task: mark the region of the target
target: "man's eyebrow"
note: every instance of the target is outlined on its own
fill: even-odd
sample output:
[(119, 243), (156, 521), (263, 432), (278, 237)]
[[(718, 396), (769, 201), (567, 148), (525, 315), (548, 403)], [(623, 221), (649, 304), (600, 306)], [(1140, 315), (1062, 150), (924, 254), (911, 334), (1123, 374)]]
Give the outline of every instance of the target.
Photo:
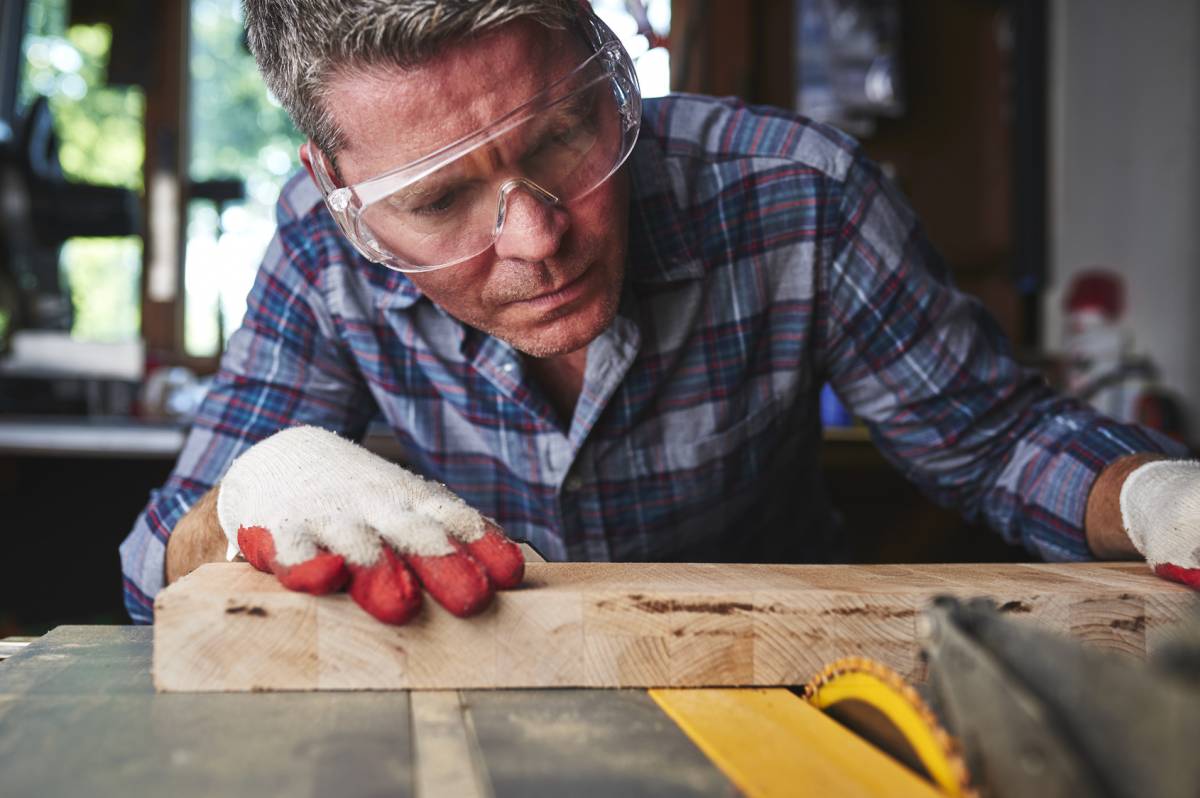
[(537, 142), (542, 141), (547, 135), (552, 133), (555, 125), (564, 121), (571, 123), (579, 121), (586, 117), (593, 100), (589, 95), (573, 97), (569, 102), (556, 106), (552, 114), (543, 115), (536, 125), (531, 130), (532, 134), (531, 138)]
[(418, 203), (433, 198), (459, 183), (465, 182), (461, 176), (453, 177), (431, 178), (400, 188), (388, 195), (389, 199), (413, 203)]
[(586, 89), (577, 93), (567, 101), (560, 103), (558, 107), (562, 113), (577, 116), (583, 116), (593, 104), (595, 100), (592, 86)]
[[(449, 189), (468, 183), (479, 176), (479, 173), (468, 168), (448, 174), (437, 171), (412, 184), (404, 186), (389, 194), (389, 198), (407, 201), (416, 202), (435, 197)], [(452, 163), (476, 166), (481, 157), (487, 157), (489, 161), (495, 162), (497, 158), (492, 147), (485, 145), (462, 156)]]
[(440, 189), (440, 185), (435, 185), (423, 183), (419, 183), (414, 185), (405, 186), (391, 193), (389, 196), (396, 199), (415, 200), (421, 200), (436, 193)]

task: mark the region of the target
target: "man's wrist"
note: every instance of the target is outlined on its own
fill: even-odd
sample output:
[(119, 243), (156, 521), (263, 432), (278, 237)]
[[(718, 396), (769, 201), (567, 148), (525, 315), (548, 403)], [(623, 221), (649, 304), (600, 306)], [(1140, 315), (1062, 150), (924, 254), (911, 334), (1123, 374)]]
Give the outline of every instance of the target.
[(228, 542), (219, 522), (217, 511), (217, 498), (219, 494), (219, 485), (204, 495), (177, 523), (168, 539), (164, 567), (164, 584), (169, 584), (186, 575), (203, 563), (225, 561)]
[(1154, 453), (1137, 453), (1122, 457), (1109, 464), (1096, 479), (1089, 494), (1085, 517), (1085, 535), (1090, 550), (1097, 559), (1119, 560), (1140, 559), (1141, 555), (1130, 539), (1125, 528), (1120, 503), (1121, 490), (1126, 480), (1132, 472), (1144, 464), (1158, 460), (1167, 459), (1165, 455)]

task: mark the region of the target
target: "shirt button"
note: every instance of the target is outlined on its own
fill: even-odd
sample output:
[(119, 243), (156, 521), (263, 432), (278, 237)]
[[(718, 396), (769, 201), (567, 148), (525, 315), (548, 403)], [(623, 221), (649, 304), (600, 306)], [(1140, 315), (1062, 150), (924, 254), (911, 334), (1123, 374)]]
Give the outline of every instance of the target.
[(569, 476), (565, 482), (564, 487), (567, 492), (578, 492), (583, 486), (583, 480), (577, 476)]
[(514, 370), (515, 366), (512, 362), (507, 362), (502, 365), (502, 370), (506, 373), (510, 373)]

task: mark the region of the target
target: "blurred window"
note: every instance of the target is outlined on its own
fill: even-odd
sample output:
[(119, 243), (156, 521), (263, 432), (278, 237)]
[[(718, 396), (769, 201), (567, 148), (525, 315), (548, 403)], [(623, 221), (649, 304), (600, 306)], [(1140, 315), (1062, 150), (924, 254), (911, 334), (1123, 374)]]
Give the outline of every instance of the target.
[[(68, 0), (29, 0), (18, 103), (22, 113), (40, 94), (48, 97), (59, 142), (59, 157), (65, 177), (75, 181), (142, 189), (144, 96), (140, 87), (106, 86), (112, 35), (109, 25), (67, 25)], [(75, 238), (63, 245), (59, 261), (64, 283), (69, 286), (73, 308), (72, 335), (83, 339), (109, 341), (136, 339), (140, 331), (140, 302), (141, 238), (133, 236), (116, 238)]]
[(190, 175), (193, 197), (188, 206), (185, 272), (185, 345), (189, 355), (215, 355), (244, 316), (245, 299), (274, 230), (274, 205), (283, 183), (299, 166), (297, 150), (301, 140), (284, 111), (267, 92), (244, 41), (240, 0), (192, 0), (190, 27)]
[(671, 0), (592, 0), (592, 4), (597, 13), (616, 33), (635, 62), (643, 97), (656, 97), (665, 95), (669, 92), (670, 73), (669, 56), (666, 44), (671, 22)]
[[(244, 42), (240, 0), (190, 0), (190, 178), (193, 192), (187, 211), (184, 324), (186, 353), (197, 356), (216, 355), (244, 315), (245, 299), (274, 228), (274, 203), (285, 179), (298, 168), (296, 150), (301, 140), (279, 104), (267, 93)], [(49, 98), (60, 143), (60, 158), (65, 175), (72, 180), (141, 189), (144, 148), (144, 95), (141, 88), (105, 85), (112, 37), (109, 25), (68, 25), (69, 0), (29, 0), (19, 104), (22, 109), (40, 94)], [(73, 297), (73, 335), (91, 340), (126, 340), (139, 335), (142, 244), (139, 237), (72, 239), (61, 249), (60, 268)], [(668, 92), (669, 64), (665, 43), (670, 23), (670, 0), (593, 0), (598, 13), (614, 28), (634, 57), (645, 97)]]

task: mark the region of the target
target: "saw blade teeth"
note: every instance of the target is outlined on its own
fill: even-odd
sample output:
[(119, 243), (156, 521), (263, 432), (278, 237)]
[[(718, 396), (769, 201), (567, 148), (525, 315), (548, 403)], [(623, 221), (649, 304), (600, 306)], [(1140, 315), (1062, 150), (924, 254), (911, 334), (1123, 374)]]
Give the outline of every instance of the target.
[(803, 685), (802, 698), (815, 705), (822, 689), (848, 674), (862, 674), (872, 677), (901, 697), (904, 702), (914, 710), (927, 729), (941, 753), (958, 786), (958, 794), (964, 798), (979, 798), (979, 792), (973, 787), (960, 742), (944, 728), (937, 716), (915, 687), (896, 671), (883, 663), (861, 656), (851, 656), (838, 659), (828, 664), (817, 674)]

